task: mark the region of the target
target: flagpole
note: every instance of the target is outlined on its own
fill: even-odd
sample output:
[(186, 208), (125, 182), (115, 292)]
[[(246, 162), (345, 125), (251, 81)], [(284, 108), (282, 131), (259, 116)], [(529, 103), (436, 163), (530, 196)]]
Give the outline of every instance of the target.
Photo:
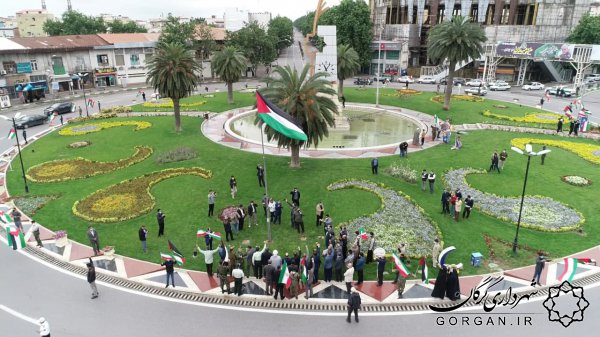
[[(266, 207), (268, 208), (268, 202), (269, 200), (268, 193), (267, 180), (268, 182), (267, 175), (267, 170), (265, 153), (264, 140), (264, 130), (265, 124), (264, 122), (261, 126), (261, 140), (262, 152), (263, 162), (264, 178), (264, 182), (265, 194), (267, 202)], [(270, 219), (268, 210), (267, 210), (266, 214), (267, 230), (267, 238), (270, 243), (272, 240)]]

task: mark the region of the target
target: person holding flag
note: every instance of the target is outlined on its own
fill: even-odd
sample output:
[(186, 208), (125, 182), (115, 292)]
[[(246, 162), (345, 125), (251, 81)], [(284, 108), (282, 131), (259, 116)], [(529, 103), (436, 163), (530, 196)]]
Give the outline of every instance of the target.
[(196, 251), (204, 255), (204, 259), (208, 276), (211, 277), (213, 276), (213, 268), (212, 270), (214, 258), (214, 254), (217, 253), (218, 249), (210, 250), (202, 250), (197, 244), (196, 249)]

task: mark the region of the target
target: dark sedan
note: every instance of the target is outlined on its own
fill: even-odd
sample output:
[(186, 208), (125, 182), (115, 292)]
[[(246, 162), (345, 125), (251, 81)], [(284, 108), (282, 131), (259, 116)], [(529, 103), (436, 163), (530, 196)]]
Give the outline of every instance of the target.
[(23, 116), (15, 120), (16, 128), (19, 129), (23, 129), (38, 125), (43, 125), (48, 119), (48, 117), (43, 115), (29, 115), (27, 116)]
[(56, 103), (51, 106), (44, 109), (44, 115), (49, 116), (55, 113), (60, 114), (69, 113), (74, 111), (74, 104), (71, 102), (66, 102), (62, 103)]

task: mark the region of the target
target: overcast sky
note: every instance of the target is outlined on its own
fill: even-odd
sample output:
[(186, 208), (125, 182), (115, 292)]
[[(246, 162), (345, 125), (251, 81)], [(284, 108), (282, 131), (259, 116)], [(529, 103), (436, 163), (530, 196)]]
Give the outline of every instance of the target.
[[(226, 8), (237, 8), (259, 12), (268, 11), (275, 15), (287, 16), (293, 20), (316, 8), (319, 0), (168, 0), (71, 0), (73, 9), (89, 15), (96, 15), (102, 13), (127, 16), (133, 19), (140, 19), (157, 18), (170, 12), (177, 16), (194, 17), (209, 17), (213, 14), (221, 18)], [(14, 15), (18, 11), (24, 9), (34, 9), (41, 8), (41, 0), (21, 1), (15, 1), (3, 0), (0, 9), (0, 16)], [(46, 0), (47, 10), (59, 17), (67, 8), (67, 0)], [(327, 5), (332, 6), (339, 4), (340, 0), (326, 0)]]

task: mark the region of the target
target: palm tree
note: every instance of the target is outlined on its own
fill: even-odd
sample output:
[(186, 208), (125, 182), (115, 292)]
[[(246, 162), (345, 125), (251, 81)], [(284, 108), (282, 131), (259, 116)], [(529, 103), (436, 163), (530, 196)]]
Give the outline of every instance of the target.
[(192, 51), (188, 50), (185, 46), (177, 42), (171, 43), (162, 43), (157, 47), (155, 55), (147, 62), (148, 68), (148, 77), (147, 82), (155, 88), (162, 97), (168, 97), (172, 99), (175, 119), (176, 132), (181, 132), (180, 99), (190, 95), (198, 83), (198, 78), (196, 74), (201, 71), (201, 67), (195, 59)]
[[(307, 63), (300, 73), (289, 66), (277, 66), (274, 71), (275, 76), (266, 80), (267, 88), (261, 91), (268, 99), (283, 110), (287, 112), (297, 121), (301, 128), (307, 135), (307, 142), (288, 138), (275, 131), (267, 126), (265, 130), (269, 140), (276, 139), (279, 147), (289, 147), (291, 151), (291, 158), (290, 167), (300, 167), (299, 153), (300, 147), (305, 145), (317, 147), (319, 143), (323, 138), (328, 136), (328, 128), (334, 126), (334, 114), (338, 113), (336, 103), (331, 99), (336, 93), (326, 78), (327, 73), (322, 72), (312, 75), (308, 75), (310, 67)], [(256, 124), (262, 125), (262, 120), (257, 117)]]
[(433, 62), (437, 63), (448, 62), (448, 71), (447, 84), (445, 92), (444, 110), (449, 110), (450, 100), (451, 98), (456, 65), (460, 63), (478, 59), (481, 55), (483, 51), (483, 45), (487, 40), (484, 30), (477, 24), (470, 22), (469, 18), (460, 16), (456, 16), (449, 22), (444, 22), (433, 27), (430, 31), (428, 41), (428, 56)]
[(354, 75), (358, 70), (360, 66), (359, 61), (359, 57), (356, 51), (352, 47), (348, 45), (340, 44), (337, 49), (337, 65), (338, 69), (337, 74), (339, 82), (338, 90), (338, 94), (340, 97), (343, 96), (343, 81), (348, 78)]
[(234, 104), (233, 93), (233, 83), (239, 81), (242, 73), (247, 68), (247, 60), (245, 56), (234, 47), (230, 46), (223, 49), (223, 50), (215, 54), (212, 60), (215, 71), (219, 76), (223, 80), (226, 82), (228, 90), (228, 104)]

